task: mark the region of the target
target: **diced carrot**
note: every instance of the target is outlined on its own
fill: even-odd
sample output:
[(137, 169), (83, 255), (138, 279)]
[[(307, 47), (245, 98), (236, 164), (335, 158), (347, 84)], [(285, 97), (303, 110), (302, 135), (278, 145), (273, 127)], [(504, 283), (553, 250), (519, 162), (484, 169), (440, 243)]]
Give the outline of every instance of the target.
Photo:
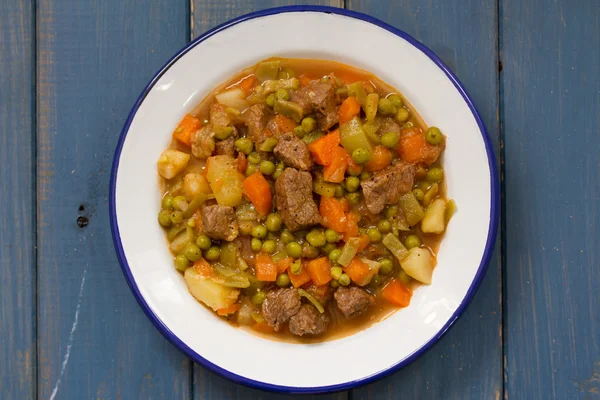
[(212, 276), (213, 272), (213, 268), (211, 266), (204, 258), (201, 258), (193, 264), (193, 267), (197, 274), (201, 276), (206, 277)]
[(240, 307), (240, 304), (238, 303), (234, 303), (227, 307), (223, 308), (217, 310), (217, 314), (221, 316), (225, 316), (231, 314), (232, 314), (238, 311)]
[(264, 322), (256, 322), (253, 326), (252, 324), (252, 329), (262, 333), (273, 333), (274, 331), (274, 329)]
[(328, 257), (321, 257), (310, 261), (307, 266), (308, 271), (311, 277), (313, 282), (318, 286), (327, 284), (332, 278), (330, 271), (331, 266)]
[(256, 77), (253, 75), (249, 75), (240, 81), (239, 86), (244, 92), (248, 92), (254, 88), (256, 81)]
[(358, 250), (359, 252), (363, 250), (368, 247), (370, 243), (370, 239), (368, 235), (366, 234), (361, 234), (359, 237)]
[(339, 124), (341, 125), (349, 121), (360, 113), (361, 106), (358, 100), (354, 97), (350, 96), (345, 99), (342, 103), (339, 110), (338, 115)]
[(349, 154), (348, 153), (347, 162), (348, 160), (348, 165), (347, 169), (348, 173), (352, 174), (353, 175), (359, 175), (362, 171), (363, 167), (355, 162)]
[(346, 274), (350, 277), (353, 282), (360, 286), (366, 285), (370, 280), (374, 274), (369, 265), (360, 260), (358, 257), (355, 257), (348, 266), (343, 269)]
[(413, 128), (402, 129), (397, 150), (402, 160), (408, 163), (417, 163), (422, 162), (428, 165), (432, 164), (437, 160), (443, 149), (443, 145), (432, 145), (428, 143), (423, 132), (417, 127), (411, 127)]
[(333, 197), (329, 197), (321, 196), (319, 208), (319, 212), (322, 218), (322, 224), (327, 227), (341, 233), (345, 232), (347, 228), (347, 219), (343, 203)]
[(382, 170), (391, 164), (393, 156), (391, 151), (386, 147), (381, 145), (377, 145), (372, 151), (370, 160), (364, 165), (365, 171), (373, 172)]
[(278, 273), (282, 273), (286, 271), (289, 267), (293, 261), (293, 258), (289, 257), (287, 257), (280, 260), (276, 262)]
[(275, 282), (278, 274), (278, 268), (267, 253), (259, 253), (256, 257), (255, 271), (255, 275), (258, 280), (266, 282)]
[(347, 222), (346, 229), (344, 233), (344, 237), (343, 240), (347, 242), (349, 238), (359, 236), (359, 232), (358, 225), (359, 217), (355, 214), (351, 212), (347, 214)]
[(239, 152), (236, 161), (236, 168), (240, 173), (244, 173), (247, 167), (247, 161), (246, 157), (244, 153)]
[(337, 149), (340, 143), (340, 139), (339, 130), (336, 130), (318, 139), (311, 143), (308, 147), (316, 163), (322, 165), (328, 165), (332, 163), (337, 153)]
[(290, 269), (288, 269), (288, 275), (293, 286), (297, 288), (311, 281), (311, 276), (308, 270), (308, 262), (302, 262), (302, 269), (300, 273), (296, 275), (292, 273)]
[(244, 179), (243, 188), (244, 192), (253, 204), (257, 212), (262, 215), (266, 215), (271, 211), (272, 205), (272, 197), (270, 187), (263, 175), (258, 171)]
[(329, 182), (338, 183), (342, 182), (344, 180), (349, 158), (348, 153), (342, 148), (338, 146), (335, 150), (335, 154), (332, 161), (329, 165), (324, 166), (323, 171), (324, 180)]
[(296, 126), (296, 123), (291, 119), (284, 116), (280, 114), (277, 114), (274, 118), (274, 120), (277, 126), (278, 130), (279, 133), (283, 133), (292, 132)]
[(308, 76), (303, 74), (304, 75), (300, 75), (298, 78), (301, 85), (301, 86), (305, 86), (309, 84), (311, 81), (313, 79)]
[(200, 129), (202, 125), (201, 121), (197, 118), (189, 114), (185, 114), (187, 115), (182, 119), (177, 127), (173, 133), (173, 137), (180, 142), (189, 146), (191, 145), (191, 140), (193, 133)]
[(341, 203), (341, 204), (345, 213), (347, 213), (349, 209), (349, 203), (347, 199), (345, 198), (343, 198), (338, 201)]
[(410, 303), (412, 295), (412, 291), (403, 284), (400, 280), (396, 279), (392, 279), (381, 291), (382, 296), (388, 301), (400, 307), (407, 307)]

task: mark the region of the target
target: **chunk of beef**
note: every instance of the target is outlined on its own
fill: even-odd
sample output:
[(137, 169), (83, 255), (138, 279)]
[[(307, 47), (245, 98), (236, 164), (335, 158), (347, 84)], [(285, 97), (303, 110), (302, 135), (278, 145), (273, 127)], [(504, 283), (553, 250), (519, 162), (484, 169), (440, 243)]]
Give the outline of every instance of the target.
[(300, 310), (301, 304), (300, 297), (297, 290), (292, 288), (273, 290), (268, 293), (266, 298), (262, 305), (262, 313), (268, 325), (274, 328), (275, 331), (279, 331), (281, 325), (286, 323), (294, 315)]
[(380, 213), (384, 208), (386, 204), (396, 203), (400, 195), (405, 193), (412, 189), (416, 169), (415, 165), (398, 162), (397, 163), (373, 174), (371, 178), (361, 183), (362, 188), (366, 205), (369, 211), (374, 214)]
[(227, 139), (223, 140), (217, 140), (215, 146), (217, 156), (218, 155), (227, 155), (231, 157), (235, 157), (235, 145), (234, 143), (238, 136), (237, 128), (233, 127), (233, 131), (231, 135)]
[(313, 165), (313, 160), (306, 144), (293, 133), (288, 132), (282, 135), (274, 149), (274, 155), (287, 165), (300, 170), (310, 170)]
[(256, 262), (255, 257), (255, 253), (252, 249), (251, 244), (251, 237), (245, 236), (238, 236), (233, 243), (237, 246), (238, 252), (241, 258), (250, 266), (254, 266)]
[(256, 104), (248, 109), (246, 119), (246, 125), (248, 129), (248, 136), (255, 144), (262, 143), (268, 136), (266, 132), (266, 127), (269, 121), (271, 115), (264, 104)]
[(191, 143), (192, 154), (199, 159), (205, 159), (211, 156), (215, 148), (214, 132), (210, 126), (211, 125), (207, 125), (192, 134)]
[(335, 301), (338, 308), (348, 320), (359, 316), (368, 310), (375, 302), (375, 298), (364, 290), (360, 288), (352, 286), (353, 287), (339, 287), (334, 294)]
[(378, 132), (381, 134), (384, 134), (388, 132), (394, 132), (400, 134), (401, 130), (400, 126), (391, 118), (387, 117), (388, 118), (383, 118), (381, 121), (381, 125)]
[(300, 336), (307, 335), (318, 335), (326, 331), (330, 320), (327, 312), (321, 313), (313, 306), (307, 304), (302, 306), (298, 312), (289, 319), (289, 329), (292, 334)]
[(291, 92), (290, 100), (298, 104), (302, 107), (305, 114), (316, 112), (320, 129), (326, 131), (338, 122), (338, 99), (336, 95), (336, 87), (333, 81), (324, 82), (320, 80), (313, 80), (304, 87), (296, 91)]
[(324, 285), (318, 286), (313, 283), (306, 287), (305, 286), (305, 290), (314, 297), (325, 307), (332, 298), (333, 292), (329, 285)]
[(209, 205), (202, 208), (202, 221), (204, 232), (211, 239), (232, 241), (239, 235), (238, 225), (233, 208), (228, 206), (214, 205)]
[(310, 173), (287, 167), (276, 181), (275, 187), (276, 195), (276, 206), (287, 228), (292, 231), (296, 231), (320, 223), (320, 217), (318, 208), (312, 196), (312, 178)]

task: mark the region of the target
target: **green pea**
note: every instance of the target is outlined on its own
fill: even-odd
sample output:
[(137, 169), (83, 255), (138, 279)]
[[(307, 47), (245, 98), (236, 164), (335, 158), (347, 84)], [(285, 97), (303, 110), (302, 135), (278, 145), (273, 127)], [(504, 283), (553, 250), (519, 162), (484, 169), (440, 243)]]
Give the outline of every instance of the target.
[(437, 167), (433, 167), (428, 170), (426, 177), (427, 181), (434, 182), (441, 182), (443, 179), (443, 171), (441, 168)]
[(302, 246), (302, 257), (305, 258), (316, 258), (320, 253), (318, 249), (318, 248), (311, 246), (308, 242), (304, 242)]
[(394, 217), (398, 214), (398, 207), (394, 205), (390, 206), (389, 206), (386, 208), (384, 213), (386, 218), (390, 219)]
[(215, 137), (220, 140), (224, 140), (228, 138), (233, 132), (233, 128), (229, 126), (225, 126), (227, 127), (219, 127), (218, 129), (214, 129), (215, 133)]
[(310, 244), (311, 246), (316, 247), (320, 247), (325, 245), (326, 243), (326, 238), (324, 233), (323, 230), (319, 229), (313, 229), (306, 235), (306, 239)]
[(341, 250), (339, 249), (334, 249), (336, 250), (332, 250), (329, 254), (329, 260), (332, 262), (337, 262), (341, 254)]
[(290, 266), (290, 272), (295, 275), (297, 275), (301, 273), (302, 271), (302, 264), (300, 259), (296, 259)]
[(275, 103), (276, 97), (274, 93), (270, 93), (266, 98), (265, 101), (268, 106), (272, 108), (273, 107)]
[(255, 305), (262, 305), (262, 304), (266, 298), (266, 293), (262, 291), (259, 291), (253, 295), (251, 299), (251, 302)]
[(364, 171), (360, 174), (360, 179), (361, 181), (365, 181), (371, 178), (372, 176), (372, 174), (370, 172)]
[(175, 266), (178, 271), (184, 271), (189, 265), (189, 261), (187, 257), (183, 254), (180, 254), (176, 256), (175, 261)]
[(276, 242), (273, 240), (267, 240), (263, 242), (262, 247), (262, 251), (263, 251), (269, 254), (273, 254), (276, 250)]
[(288, 91), (284, 89), (278, 89), (275, 93), (276, 100), (277, 99), (282, 100), (286, 100), (285, 101), (289, 100), (290, 96)]
[(185, 197), (183, 196), (175, 196), (173, 200), (173, 205), (176, 210), (183, 211), (187, 210), (187, 209), (189, 205)]
[(401, 128), (404, 129), (408, 129), (414, 127), (414, 125), (411, 121), (407, 121), (409, 122), (404, 123)]
[(350, 285), (351, 281), (350, 277), (345, 273), (342, 273), (337, 281), (342, 286), (346, 286)]
[(335, 243), (341, 240), (342, 236), (342, 235), (332, 229), (327, 229), (325, 232), (325, 237), (327, 242), (330, 243)]
[(268, 152), (272, 152), (275, 147), (276, 147), (278, 143), (278, 139), (277, 139), (273, 137), (269, 137), (262, 143), (259, 149), (259, 150)]
[(261, 157), (259, 153), (255, 152), (251, 152), (248, 156), (247, 159), (248, 163), (252, 164), (257, 165), (261, 162)]
[(397, 112), (396, 108), (388, 98), (380, 98), (378, 104), (378, 112), (382, 115), (386, 116), (387, 115), (393, 115)]
[(289, 277), (287, 273), (281, 273), (283, 274), (279, 274), (276, 279), (276, 285), (281, 288), (289, 286), (291, 282)]
[(262, 174), (266, 175), (270, 175), (274, 173), (276, 168), (275, 164), (271, 161), (265, 161), (267, 160), (260, 162), (260, 168), (259, 168)]
[(423, 190), (419, 188), (416, 188), (412, 190), (412, 192), (413, 194), (418, 201), (423, 201), (424, 197), (425, 194)]
[(408, 276), (404, 270), (400, 270), (400, 271), (398, 274), (398, 278), (404, 285), (408, 285), (409, 284), (411, 280), (410, 276)]
[(309, 133), (313, 131), (314, 130), (316, 126), (316, 122), (314, 118), (310, 117), (307, 117), (302, 120), (301, 125), (302, 129), (305, 133)]
[(400, 108), (396, 114), (396, 121), (400, 123), (402, 123), (409, 119), (410, 114), (409, 110), (405, 108)]
[(374, 227), (372, 227), (367, 230), (367, 235), (368, 235), (371, 242), (376, 243), (382, 240), (382, 236), (380, 231), (376, 228)]
[(251, 243), (251, 247), (253, 251), (257, 252), (261, 250), (262, 248), (262, 242), (260, 239), (256, 238), (252, 238)]
[(403, 103), (401, 96), (397, 94), (392, 94), (387, 97), (387, 98), (392, 104), (393, 106), (397, 107), (401, 107)]
[(252, 236), (256, 238), (262, 239), (266, 237), (267, 235), (267, 228), (263, 225), (257, 224), (259, 225), (255, 225), (252, 230)]
[(181, 212), (179, 211), (173, 211), (172, 213), (171, 211), (170, 217), (172, 224), (178, 224), (182, 222), (183, 221), (183, 217)]
[(344, 196), (345, 194), (345, 190), (343, 186), (341, 185), (337, 185), (335, 189), (335, 191), (334, 195), (336, 198), (340, 198)]
[(386, 132), (381, 138), (381, 142), (385, 147), (395, 149), (398, 144), (398, 139), (399, 141), (398, 134), (395, 132)]
[(251, 175), (260, 170), (259, 169), (258, 166), (252, 164), (248, 164), (246, 168), (245, 175), (248, 176), (249, 176)]
[(249, 155), (253, 150), (253, 141), (248, 138), (244, 137), (237, 139), (234, 143), (234, 144), (238, 151), (246, 155)]
[(342, 268), (338, 266), (335, 266), (330, 269), (330, 272), (333, 279), (337, 280), (339, 279), (343, 272)]
[(196, 240), (196, 245), (202, 250), (208, 250), (210, 247), (212, 243), (210, 238), (208, 236), (204, 235), (200, 235)]
[(185, 247), (184, 252), (185, 256), (191, 261), (194, 262), (198, 261), (202, 256), (202, 252), (200, 248), (196, 245), (192, 243), (190, 243)]
[(324, 254), (328, 255), (331, 251), (335, 250), (337, 247), (335, 244), (331, 243), (327, 243), (326, 245), (321, 248), (321, 250)]
[(405, 239), (404, 243), (407, 249), (415, 248), (416, 247), (420, 247), (421, 243), (421, 239), (416, 235), (412, 234), (414, 235), (408, 235)]
[(367, 163), (370, 159), (371, 155), (369, 151), (369, 150), (362, 148), (356, 148), (352, 153), (352, 159), (358, 164), (362, 164)]
[(294, 237), (293, 233), (286, 229), (284, 229), (281, 234), (280, 236), (280, 240), (284, 243), (286, 244), (294, 241), (295, 239), (295, 235)]
[(301, 256), (302, 252), (302, 246), (298, 243), (294, 241), (295, 242), (291, 242), (287, 243), (286, 248), (286, 252), (290, 257), (294, 258), (298, 258)]
[(305, 136), (306, 132), (303, 129), (301, 125), (299, 125), (294, 128), (294, 133), (297, 137), (301, 138)]
[(204, 258), (209, 261), (215, 261), (219, 260), (220, 256), (220, 248), (216, 246), (211, 246), (209, 249), (204, 252)]
[(369, 284), (370, 285), (373, 287), (377, 287), (380, 286), (381, 282), (381, 278), (379, 274), (375, 274), (377, 275), (374, 275)]
[(426, 131), (426, 141), (432, 145), (437, 145), (441, 143), (442, 142), (443, 136), (439, 128), (432, 126)]
[(383, 233), (388, 233), (392, 230), (392, 226), (390, 221), (386, 219), (383, 219), (379, 221), (377, 226), (380, 232)]
[(272, 240), (277, 241), (278, 239), (278, 234), (277, 236), (274, 232), (270, 232), (270, 230), (267, 235), (267, 239), (270, 240)]
[(279, 177), (282, 173), (285, 167), (284, 163), (282, 162), (281, 162), (277, 164), (275, 171), (272, 176), (274, 179), (278, 179)]
[(267, 230), (268, 230), (272, 232), (276, 232), (280, 230), (282, 225), (282, 220), (281, 216), (277, 213), (272, 213), (267, 216), (267, 218), (265, 223)]
[(164, 209), (159, 212), (158, 217), (158, 221), (161, 226), (166, 228), (170, 226), (171, 226), (172, 222), (171, 221), (171, 212), (167, 210)]
[(166, 195), (162, 200), (162, 208), (165, 209), (172, 209), (173, 207), (173, 196), (169, 195)]
[(354, 192), (359, 189), (360, 182), (359, 178), (358, 178), (354, 176), (350, 176), (345, 179), (345, 187), (348, 192)]
[(354, 193), (348, 193), (346, 194), (346, 198), (348, 201), (350, 205), (357, 205), (360, 201), (360, 193), (356, 192)]
[(390, 273), (392, 271), (393, 267), (393, 263), (391, 259), (387, 258), (382, 258), (384, 259), (379, 260), (380, 266), (379, 273), (386, 275)]

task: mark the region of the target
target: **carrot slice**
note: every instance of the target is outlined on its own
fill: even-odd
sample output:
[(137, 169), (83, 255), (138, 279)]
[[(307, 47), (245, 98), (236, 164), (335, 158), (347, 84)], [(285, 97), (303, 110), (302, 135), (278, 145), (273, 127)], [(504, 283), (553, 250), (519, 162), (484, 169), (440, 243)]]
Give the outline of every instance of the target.
[(278, 274), (278, 268), (267, 253), (259, 253), (256, 257), (255, 274), (256, 278), (261, 281), (268, 282), (275, 282)]
[(308, 262), (303, 262), (301, 272), (297, 275), (292, 273), (290, 268), (288, 271), (288, 275), (293, 286), (297, 288), (311, 281), (311, 276), (308, 270)]
[(206, 277), (210, 277), (213, 273), (213, 269), (209, 263), (203, 258), (201, 258), (193, 264), (193, 267), (196, 272), (197, 273), (201, 276)]
[(186, 145), (189, 146), (191, 145), (191, 140), (193, 133), (202, 127), (201, 121), (197, 118), (187, 113), (184, 118), (180, 122), (176, 129), (174, 130), (173, 134), (173, 138)]
[(234, 303), (227, 307), (223, 308), (217, 310), (217, 314), (221, 316), (224, 316), (235, 313), (236, 312), (239, 310), (240, 306), (238, 303)]
[(338, 114), (339, 118), (339, 124), (341, 125), (349, 121), (360, 113), (361, 106), (358, 100), (354, 97), (350, 96), (345, 99), (340, 107)]
[(289, 257), (287, 257), (280, 260), (276, 262), (278, 273), (282, 273), (286, 271), (290, 266), (293, 261), (293, 258)]
[(355, 214), (351, 212), (347, 214), (347, 222), (346, 229), (344, 233), (344, 241), (348, 241), (349, 238), (359, 236), (359, 232), (358, 225), (359, 217)]
[(296, 123), (291, 119), (284, 116), (280, 114), (277, 114), (274, 118), (274, 120), (277, 126), (279, 134), (280, 133), (292, 132), (296, 126)]
[(240, 84), (239, 82), (239, 86), (244, 92), (248, 92), (254, 88), (256, 82), (256, 78), (254, 75), (250, 75), (241, 80)]
[(330, 271), (331, 266), (328, 257), (321, 257), (310, 261), (307, 266), (308, 271), (314, 283), (319, 286), (327, 284), (332, 278)]
[(355, 257), (348, 266), (344, 268), (344, 271), (351, 279), (354, 282), (358, 285), (363, 286), (367, 284), (370, 279), (373, 272), (369, 266), (369, 265), (360, 260), (359, 258)]
[(334, 156), (332, 162), (324, 167), (323, 171), (324, 175), (324, 180), (330, 182), (339, 183), (343, 181), (345, 177), (345, 173), (348, 165), (348, 159), (350, 158), (347, 152), (342, 148), (338, 146), (335, 150)]
[(417, 163), (421, 162), (430, 165), (436, 161), (443, 149), (443, 145), (432, 145), (427, 142), (425, 135), (419, 127), (411, 127), (413, 128), (402, 129), (397, 150), (403, 161), (410, 163)]
[(332, 163), (337, 153), (337, 149), (340, 143), (340, 139), (339, 130), (336, 130), (318, 139), (311, 143), (308, 147), (311, 154), (316, 163), (322, 165), (328, 165)]
[(322, 217), (322, 224), (327, 227), (341, 233), (345, 232), (347, 228), (347, 218), (345, 212), (346, 210), (343, 203), (333, 197), (329, 197), (321, 196), (319, 212)]
[(359, 252), (363, 250), (368, 247), (370, 243), (370, 239), (368, 235), (367, 234), (363, 234), (359, 236), (358, 248), (358, 252)]
[(271, 211), (272, 205), (272, 199), (270, 187), (263, 175), (258, 171), (244, 179), (243, 188), (244, 192), (253, 204), (258, 213), (262, 215), (266, 215)]
[(404, 285), (401, 281), (396, 279), (392, 279), (381, 291), (382, 296), (388, 301), (400, 307), (407, 307), (410, 303), (412, 295), (412, 291)]
[(377, 145), (372, 151), (370, 160), (364, 165), (365, 171), (373, 172), (382, 170), (391, 164), (393, 156), (391, 151), (386, 147), (381, 145)]

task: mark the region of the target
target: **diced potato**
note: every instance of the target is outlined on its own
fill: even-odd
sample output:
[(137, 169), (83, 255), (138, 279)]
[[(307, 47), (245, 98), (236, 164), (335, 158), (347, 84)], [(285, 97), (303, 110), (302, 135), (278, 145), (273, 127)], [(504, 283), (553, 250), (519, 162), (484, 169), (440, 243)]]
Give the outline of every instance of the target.
[(243, 184), (244, 176), (236, 170), (235, 159), (226, 155), (220, 155), (218, 156), (210, 157), (207, 162), (207, 177), (211, 188), (219, 205), (229, 206), (233, 207), (237, 206), (241, 203), (243, 190)]
[(209, 194), (212, 192), (208, 181), (204, 175), (197, 173), (189, 173), (184, 176), (183, 190), (186, 197), (188, 201), (192, 200), (200, 194)]
[(242, 111), (248, 108), (248, 104), (245, 98), (243, 90), (240, 88), (234, 88), (220, 93), (215, 96), (217, 102), (227, 107), (233, 108), (239, 111)]
[(188, 164), (190, 158), (189, 154), (180, 151), (174, 150), (165, 150), (160, 156), (157, 164), (157, 168), (159, 175), (166, 179), (171, 179), (173, 178), (185, 169)]
[(196, 272), (194, 268), (185, 269), (184, 278), (191, 294), (199, 301), (216, 311), (216, 310), (228, 307), (237, 301), (240, 291), (234, 288), (224, 286), (214, 282), (209, 278), (202, 276)]
[(251, 325), (255, 322), (251, 312), (255, 311), (253, 306), (248, 297), (244, 297), (241, 303), (240, 309), (237, 314), (237, 320), (238, 324), (243, 325)]
[(400, 263), (401, 267), (407, 275), (425, 284), (430, 284), (432, 280), (432, 275), (434, 267), (434, 260), (429, 250), (425, 248), (416, 247), (409, 250), (409, 255), (404, 258)]
[(442, 233), (445, 229), (445, 220), (446, 202), (444, 199), (438, 198), (433, 201), (428, 207), (425, 212), (424, 217), (421, 222), (421, 230), (425, 233), (431, 233), (438, 234)]

